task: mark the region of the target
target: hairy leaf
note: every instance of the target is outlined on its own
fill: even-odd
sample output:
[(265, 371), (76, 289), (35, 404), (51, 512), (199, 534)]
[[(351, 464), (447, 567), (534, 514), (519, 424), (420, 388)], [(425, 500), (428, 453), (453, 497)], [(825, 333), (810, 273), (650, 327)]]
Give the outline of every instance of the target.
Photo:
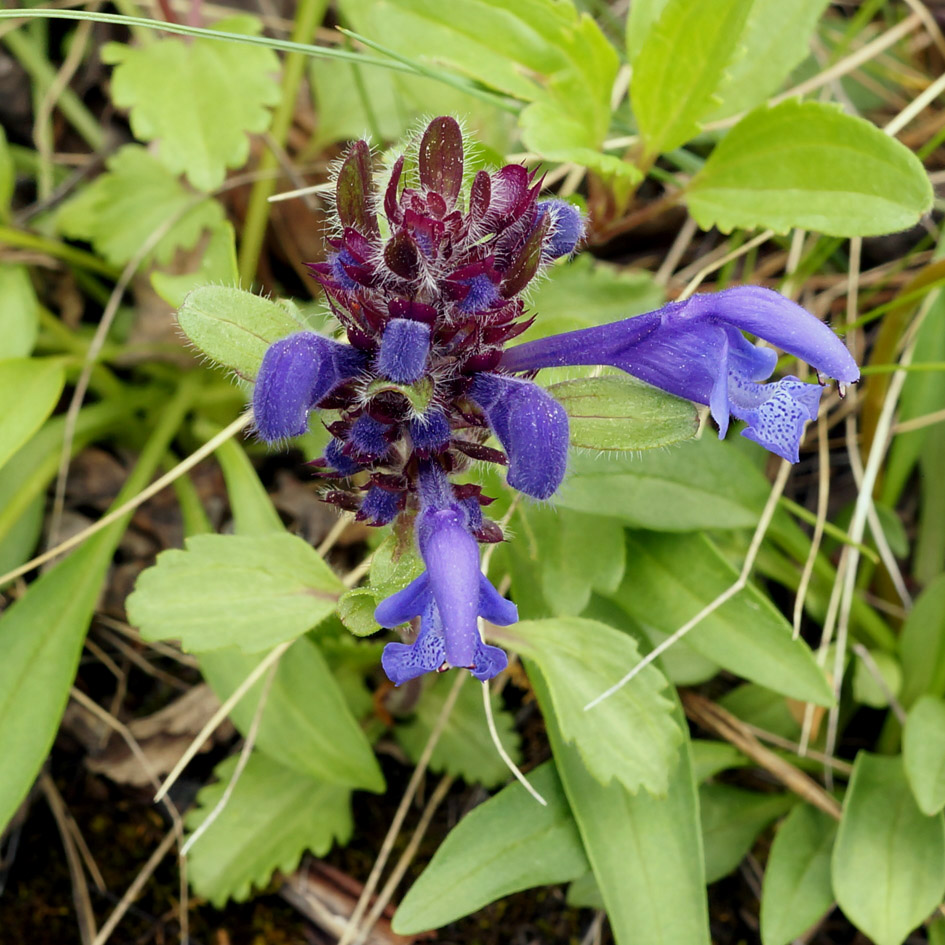
[[(306, 637), (296, 641), (281, 658), (267, 700), (258, 732), (256, 747), (270, 757), (292, 769), (324, 782), (377, 791), (383, 791), (384, 780), (370, 745), (353, 715), (318, 646)], [(263, 655), (248, 655), (231, 648), (200, 654), (201, 671), (221, 700), (228, 698), (258, 664)], [(250, 728), (264, 685), (261, 678), (229, 713), (234, 724), (245, 734)]]
[[(617, 945), (710, 945), (697, 791), (691, 770), (687, 745), (683, 746), (670, 773), (666, 797), (657, 798), (643, 791), (633, 796), (616, 780), (605, 787), (589, 773), (577, 749), (563, 739), (546, 685), (540, 673), (530, 677), (542, 707), (557, 768), (596, 879)], [(686, 722), (677, 705), (675, 723), (684, 730)]]
[(15, 358), (27, 356), (32, 352), (39, 329), (39, 304), (26, 266), (0, 262), (0, 335), (3, 339), (3, 347), (4, 357)]
[(763, 107), (751, 112), (728, 133), (687, 188), (687, 203), (694, 218), (705, 229), (715, 226), (727, 234), (735, 227), (767, 227), (783, 234), (794, 226), (843, 237), (879, 235), (913, 226), (932, 205), (932, 188), (920, 161), (909, 149), (864, 119), (844, 114), (838, 107), (821, 103), (790, 100), (771, 108)]
[[(227, 168), (241, 167), (250, 155), (248, 134), (265, 132), (270, 120), (269, 107), (279, 102), (278, 59), (273, 51), (264, 47), (176, 37), (163, 39), (138, 47), (111, 42), (102, 48), (102, 60), (115, 66), (111, 84), (112, 99), (118, 107), (131, 109), (131, 128), (138, 141), (156, 141), (161, 162), (175, 174), (185, 174), (194, 186), (206, 192), (222, 185)], [(260, 21), (246, 14), (220, 20), (213, 28), (223, 31), (257, 35), (262, 31)]]
[(211, 360), (232, 370), (244, 380), (254, 381), (267, 348), (275, 341), (307, 327), (286, 308), (270, 300), (234, 287), (206, 285), (195, 289), (186, 296), (178, 314), (180, 326), (189, 339)]

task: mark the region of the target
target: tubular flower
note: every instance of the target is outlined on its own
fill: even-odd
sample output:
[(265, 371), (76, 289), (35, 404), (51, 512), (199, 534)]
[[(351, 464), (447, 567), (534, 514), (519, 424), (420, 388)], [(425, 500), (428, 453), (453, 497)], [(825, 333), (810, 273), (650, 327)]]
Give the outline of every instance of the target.
[[(376, 621), (390, 628), (420, 618), (415, 643), (387, 645), (382, 665), (395, 685), (430, 671), (461, 667), (486, 680), (506, 666), (505, 653), (480, 640), (479, 617), (500, 625), (515, 621), (516, 612), (479, 571), (478, 543), (502, 541), (502, 529), (482, 512), (492, 500), (478, 486), (451, 482), (476, 460), (508, 466), (508, 485), (537, 500), (552, 498), (566, 472), (569, 431), (565, 409), (531, 378), (543, 366), (612, 364), (668, 391), (709, 405), (723, 436), (732, 415), (749, 423), (744, 435), (795, 461), (803, 423), (815, 417), (821, 390), (791, 377), (765, 384), (775, 365), (774, 351), (749, 344), (743, 330), (807, 360), (819, 370), (846, 383), (858, 378), (857, 368), (836, 336), (809, 313), (771, 291), (749, 287), (698, 297), (623, 321), (504, 349), (531, 324), (520, 295), (545, 265), (574, 253), (584, 236), (584, 219), (575, 207), (559, 199), (539, 201), (540, 182), (518, 164), (466, 177), (463, 136), (456, 121), (445, 116), (431, 121), (410, 156), (394, 161), (385, 186), (378, 191), (367, 142), (356, 142), (341, 164), (336, 181), (336, 229), (326, 261), (309, 266), (346, 336), (347, 344), (307, 331), (278, 341), (265, 353), (252, 402), (258, 434), (268, 443), (306, 431), (312, 410), (320, 410), (332, 440), (314, 464), (327, 482), (322, 497), (376, 527), (398, 521), (413, 525), (425, 573), (377, 607)], [(502, 450), (488, 443), (493, 434)]]
[(741, 332), (745, 330), (811, 364), (818, 372), (848, 384), (859, 380), (859, 368), (836, 334), (801, 307), (770, 289), (748, 286), (697, 296), (682, 302), (671, 302), (659, 310), (607, 325), (574, 331), (521, 345), (505, 353), (499, 367), (515, 372), (570, 365), (612, 365), (668, 392), (709, 406), (722, 438), (727, 431), (731, 415), (748, 423), (742, 434), (789, 461), (796, 462), (805, 421), (816, 419), (822, 389), (789, 376), (772, 383), (760, 383), (770, 376), (778, 360), (774, 350), (750, 344)]

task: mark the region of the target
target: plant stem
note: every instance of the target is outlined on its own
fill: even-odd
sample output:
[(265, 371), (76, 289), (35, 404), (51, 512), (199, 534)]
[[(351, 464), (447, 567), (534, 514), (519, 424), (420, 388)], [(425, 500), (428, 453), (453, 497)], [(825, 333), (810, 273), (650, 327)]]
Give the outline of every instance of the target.
[(75, 266), (115, 279), (119, 276), (117, 270), (94, 255), (59, 241), (9, 226), (0, 226), (0, 244), (41, 252)]
[[(30, 75), (40, 88), (47, 89), (55, 79), (56, 71), (40, 53), (22, 30), (16, 30), (4, 35), (2, 39), (19, 63)], [(96, 151), (104, 150), (105, 136), (102, 128), (74, 91), (67, 88), (60, 95), (57, 105), (69, 122), (92, 149)]]
[[(256, 180), (251, 192), (240, 246), (238, 270), (241, 284), (250, 287), (255, 276), (269, 218), (270, 208), (268, 200), (276, 188), (276, 178)], [(282, 148), (285, 143), (294, 113), (306, 58), (302, 54), (294, 52), (286, 55), (284, 63), (281, 100), (274, 115), (270, 133), (277, 147)], [(307, 42), (312, 38), (325, 13), (328, 0), (300, 0), (291, 39), (295, 42)], [(278, 165), (275, 149), (267, 149), (262, 156), (257, 169), (261, 172), (273, 170)]]

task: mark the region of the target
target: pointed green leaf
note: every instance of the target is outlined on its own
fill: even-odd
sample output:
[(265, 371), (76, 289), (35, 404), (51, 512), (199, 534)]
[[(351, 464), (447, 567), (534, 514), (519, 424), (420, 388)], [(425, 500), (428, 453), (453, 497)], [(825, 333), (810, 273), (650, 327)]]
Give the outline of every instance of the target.
[[(336, 785), (324, 784), (281, 765), (259, 752), (253, 752), (221, 814), (194, 845), (188, 857), (188, 877), (196, 893), (222, 909), (228, 899), (243, 901), (249, 897), (252, 887), (265, 888), (276, 869), (288, 874), (295, 870), (304, 852), (310, 851), (317, 856), (325, 856), (336, 840), (343, 844), (349, 840), (353, 829), (349, 789)], [(238, 758), (231, 757), (219, 764), (214, 773), (219, 781), (202, 789), (197, 798), (198, 805), (186, 816), (186, 825), (191, 833), (202, 823), (220, 800), (233, 775)]]
[(692, 438), (698, 429), (698, 414), (694, 404), (626, 376), (604, 376), (571, 380), (552, 385), (548, 390), (565, 408), (569, 417), (571, 446), (601, 451), (625, 451), (644, 450), (671, 445)]
[[(270, 122), (269, 107), (279, 102), (278, 59), (273, 51), (264, 47), (176, 37), (166, 38), (138, 47), (111, 42), (102, 48), (102, 60), (115, 66), (111, 84), (112, 99), (118, 107), (131, 109), (130, 122), (135, 137), (142, 141), (156, 141), (161, 162), (175, 174), (186, 174), (192, 184), (203, 191), (212, 190), (224, 182), (226, 169), (243, 166), (249, 156), (249, 133), (265, 132)], [(221, 31), (258, 35), (263, 28), (256, 18), (240, 14), (220, 21), (212, 27)]]
[(509, 894), (538, 885), (566, 882), (579, 876), (588, 869), (587, 859), (553, 764), (548, 761), (529, 774), (528, 779), (547, 802), (544, 808), (516, 781), (466, 815), (441, 844), (430, 864), (411, 888), (394, 916), (393, 927), (398, 934), (410, 935), (443, 926)]
[(315, 550), (302, 539), (284, 532), (268, 535), (196, 535), (186, 540), (186, 550), (172, 549), (159, 554), (156, 565), (143, 572), (127, 602), (129, 619), (139, 627), (145, 639), (179, 639), (186, 650), (203, 652), (232, 646), (246, 653), (257, 653), (308, 631), (334, 611), (343, 586)]
[(785, 819), (776, 833), (766, 865), (761, 903), (761, 933), (763, 945), (788, 945), (800, 936), (831, 908), (833, 897), (830, 875), (830, 858), (837, 830), (836, 822), (830, 816), (806, 804), (797, 804)]
[(909, 712), (903, 732), (903, 759), (906, 775), (917, 802), (924, 814), (931, 816), (937, 814), (945, 807), (945, 700), (929, 695), (920, 698)]
[[(684, 745), (671, 772), (666, 797), (657, 798), (643, 791), (632, 796), (617, 780), (605, 787), (588, 772), (577, 749), (563, 739), (550, 695), (540, 672), (530, 676), (543, 711), (557, 769), (597, 882), (617, 945), (710, 945), (697, 791), (691, 772), (688, 746)], [(686, 722), (677, 705), (674, 718), (682, 730)]]
[(631, 90), (631, 104), (648, 153), (651, 157), (676, 148), (697, 135), (701, 122), (718, 101), (716, 94), (735, 52), (737, 43), (753, 0), (713, 0), (712, 4), (698, 0), (669, 0), (655, 23), (648, 31), (634, 66)]
[(211, 360), (233, 371), (244, 380), (254, 381), (267, 348), (275, 341), (306, 328), (288, 309), (272, 301), (234, 287), (206, 285), (195, 289), (186, 296), (178, 314), (180, 326), (191, 342)]
[(945, 890), (945, 824), (941, 812), (934, 817), (926, 817), (918, 807), (907, 782), (901, 758), (875, 756), (861, 750), (856, 758), (852, 777), (844, 801), (843, 814), (832, 858), (832, 883), (839, 905), (848, 918), (877, 945), (900, 945), (911, 931), (924, 920), (941, 901)]
[(648, 666), (630, 683), (589, 712), (583, 707), (611, 686), (641, 658), (635, 641), (628, 635), (595, 621), (571, 617), (521, 622), (507, 628), (493, 628), (492, 637), (537, 665), (545, 682), (562, 737), (576, 746), (590, 773), (604, 785), (615, 779), (632, 793), (642, 788), (651, 793), (664, 794), (677, 761), (682, 734), (672, 715), (673, 703), (661, 694), (668, 684), (656, 666)]
[[(829, 706), (833, 700), (832, 690), (804, 640), (793, 639), (790, 625), (764, 594), (750, 584), (697, 624), (684, 639), (688, 646), (726, 669), (790, 697)], [(738, 573), (705, 535), (676, 535), (660, 533), (628, 532), (627, 575), (613, 598), (641, 624), (652, 626), (664, 634), (675, 632), (737, 581)]]
[(0, 413), (0, 468), (34, 434), (48, 417), (57, 404), (65, 382), (64, 370), (61, 362), (54, 359), (11, 358), (7, 360), (0, 360), (0, 404), (5, 404), (9, 407)]
[(785, 234), (793, 226), (842, 237), (877, 235), (912, 227), (932, 205), (932, 188), (921, 163), (910, 150), (863, 118), (846, 115), (836, 105), (790, 100), (771, 108), (761, 107), (745, 117), (728, 133), (687, 188), (687, 203), (694, 218), (706, 230), (716, 225), (725, 234), (736, 228), (766, 227)]

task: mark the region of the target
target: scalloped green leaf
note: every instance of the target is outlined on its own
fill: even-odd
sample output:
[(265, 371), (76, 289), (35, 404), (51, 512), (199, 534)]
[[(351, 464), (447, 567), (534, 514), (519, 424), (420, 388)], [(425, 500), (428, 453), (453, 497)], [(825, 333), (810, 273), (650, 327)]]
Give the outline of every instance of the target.
[(687, 188), (686, 201), (693, 216), (704, 229), (714, 226), (726, 233), (735, 228), (766, 227), (783, 234), (795, 226), (839, 237), (872, 236), (912, 227), (932, 205), (932, 187), (920, 161), (909, 149), (864, 119), (844, 114), (837, 105), (790, 100), (770, 108), (764, 106), (748, 114), (725, 137)]
[[(259, 752), (253, 752), (220, 815), (194, 845), (188, 859), (188, 876), (195, 892), (221, 909), (228, 899), (243, 901), (250, 897), (252, 887), (263, 888), (277, 869), (290, 874), (297, 866), (305, 851), (324, 857), (336, 840), (344, 845), (350, 838), (353, 830), (349, 788), (324, 784), (284, 766)], [(220, 762), (214, 773), (219, 781), (203, 788), (198, 794), (196, 807), (187, 814), (185, 822), (190, 834), (202, 823), (220, 800), (233, 775), (237, 760), (235, 756)]]
[[(176, 37), (163, 39), (138, 47), (112, 42), (102, 48), (102, 60), (115, 66), (111, 84), (112, 101), (119, 107), (130, 109), (130, 124), (137, 140), (156, 141), (160, 161), (172, 172), (185, 175), (194, 186), (206, 192), (222, 185), (227, 169), (243, 166), (249, 156), (249, 133), (261, 133), (269, 127), (271, 107), (279, 101), (279, 59), (273, 51), (264, 47)], [(213, 29), (259, 36), (263, 26), (254, 16), (238, 15), (217, 22)]]
[(170, 549), (158, 555), (156, 565), (143, 572), (127, 602), (129, 618), (138, 626), (146, 639), (178, 638), (185, 649), (199, 652), (234, 647), (246, 653), (256, 653), (301, 635), (333, 613), (344, 587), (314, 549), (299, 537), (284, 532), (267, 535), (195, 535), (186, 540), (186, 550)]
[(679, 747), (684, 737), (673, 717), (674, 703), (661, 693), (668, 686), (661, 672), (653, 664), (597, 707), (587, 712), (583, 707), (616, 682), (628, 669), (640, 661), (640, 654), (634, 638), (599, 622), (573, 616), (521, 622), (507, 628), (492, 628), (490, 636), (536, 664), (547, 684), (556, 720), (566, 741), (575, 745), (592, 775), (605, 786), (615, 779), (633, 794), (641, 788), (657, 796), (667, 791), (671, 773), (678, 763)]
[(178, 248), (190, 249), (195, 245), (205, 229), (213, 229), (222, 223), (224, 216), (222, 206), (209, 198), (201, 199), (145, 149), (136, 145), (126, 145), (105, 161), (107, 170), (60, 208), (56, 216), (57, 228), (67, 237), (88, 241), (114, 266), (125, 265), (160, 228), (170, 227), (147, 258), (167, 265)]
[(603, 376), (569, 380), (550, 386), (548, 390), (564, 407), (569, 417), (571, 446), (606, 451), (635, 451), (667, 446), (693, 438), (698, 428), (698, 413), (694, 404), (626, 376)]

